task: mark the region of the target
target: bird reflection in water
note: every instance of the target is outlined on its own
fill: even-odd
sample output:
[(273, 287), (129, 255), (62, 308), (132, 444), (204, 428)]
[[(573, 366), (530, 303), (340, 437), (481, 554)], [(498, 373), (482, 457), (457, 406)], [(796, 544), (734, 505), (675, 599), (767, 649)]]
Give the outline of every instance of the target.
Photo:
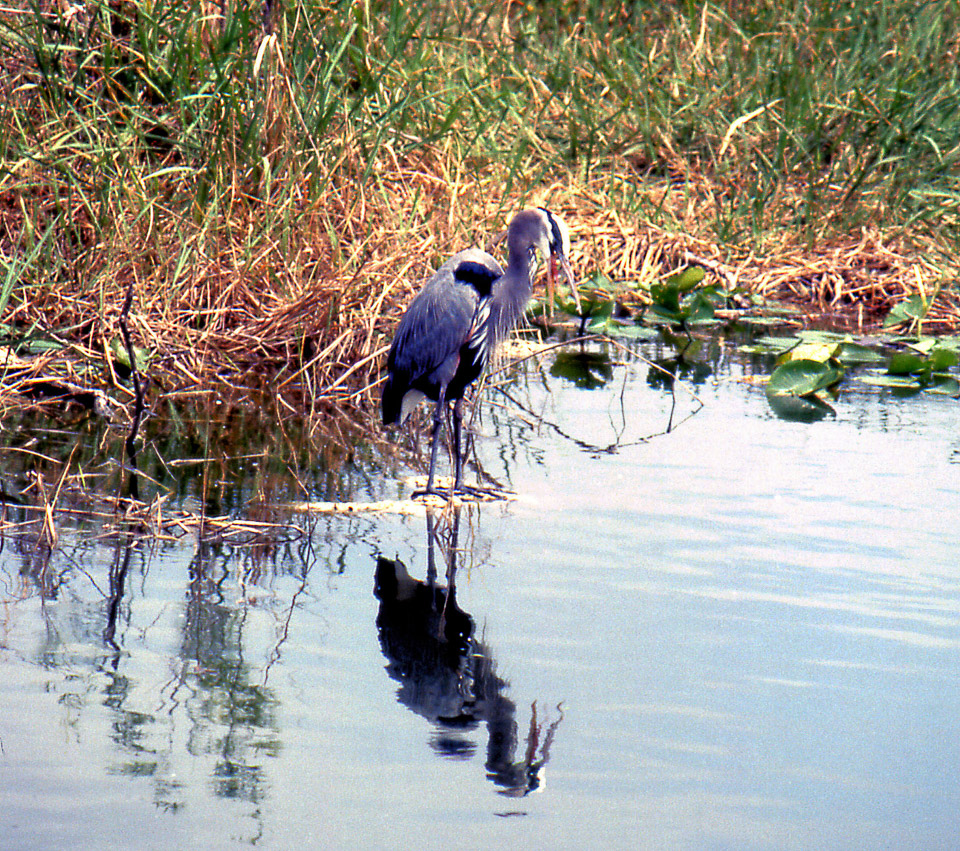
[[(509, 683), (498, 675), (490, 648), (477, 638), (474, 619), (460, 608), (456, 599), (456, 576), (461, 506), (451, 506), (439, 515), (427, 512), (428, 564), (426, 580), (413, 579), (402, 561), (378, 557), (374, 592), (380, 603), (376, 624), (382, 650), (388, 661), (387, 671), (399, 684), (398, 701), (436, 725), (436, 733), (431, 744), (442, 757), (471, 758), (477, 746), (468, 734), (485, 723), (488, 735), (486, 762), (487, 777), (497, 785), (501, 794), (520, 798), (539, 788), (542, 782), (542, 773), (563, 714), (550, 724), (539, 719), (536, 700), (531, 707), (531, 721), (521, 751), (516, 705), (506, 694)], [(437, 583), (436, 546), (444, 554), (447, 585)]]

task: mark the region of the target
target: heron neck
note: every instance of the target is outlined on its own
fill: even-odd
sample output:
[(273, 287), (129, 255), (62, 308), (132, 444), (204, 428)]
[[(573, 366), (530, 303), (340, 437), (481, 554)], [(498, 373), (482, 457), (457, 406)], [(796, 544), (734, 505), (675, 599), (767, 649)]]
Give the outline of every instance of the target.
[(505, 273), (495, 284), (492, 295), (491, 330), (497, 340), (502, 339), (516, 324), (523, 314), (532, 293), (532, 270), (529, 251), (515, 251), (511, 250), (508, 255), (508, 261)]

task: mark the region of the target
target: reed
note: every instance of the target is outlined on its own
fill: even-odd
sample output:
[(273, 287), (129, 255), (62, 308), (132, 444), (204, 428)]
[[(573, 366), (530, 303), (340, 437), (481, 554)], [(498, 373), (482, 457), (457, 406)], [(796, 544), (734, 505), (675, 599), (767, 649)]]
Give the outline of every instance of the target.
[(7, 345), (5, 388), (52, 369), (127, 398), (117, 367), (118, 318), (128, 287), (135, 287), (129, 323), (155, 383), (166, 392), (277, 386), (291, 411), (316, 411), (321, 397), (357, 401), (376, 382), (395, 317), (420, 279), (445, 256), (468, 243), (483, 243), (521, 204), (549, 203), (572, 224), (575, 268), (617, 279), (648, 279), (693, 255), (748, 292), (876, 316), (912, 292), (940, 292), (925, 325), (960, 325), (956, 259), (960, 245), (960, 4), (888, 0), (841, 2), (618, 3), (595, 0), (519, 4), (384, 0), (247, 4), (150, 0), (104, 0), (71, 5), (15, 0), (0, 9), (0, 328)]

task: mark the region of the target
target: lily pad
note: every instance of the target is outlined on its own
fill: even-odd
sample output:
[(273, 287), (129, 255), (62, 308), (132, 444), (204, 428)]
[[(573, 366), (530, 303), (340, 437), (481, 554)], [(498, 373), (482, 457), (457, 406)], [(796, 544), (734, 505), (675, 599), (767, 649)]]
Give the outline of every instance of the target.
[(652, 328), (636, 324), (631, 322), (627, 323), (619, 322), (615, 320), (606, 323), (602, 332), (610, 337), (643, 340), (654, 340), (660, 338), (659, 332)]
[(705, 275), (704, 269), (698, 266), (690, 266), (670, 280), (675, 280), (680, 292), (685, 293), (691, 290), (699, 284), (703, 279)]
[(809, 396), (839, 382), (844, 374), (842, 368), (813, 360), (800, 359), (790, 361), (779, 366), (772, 374), (766, 388), (767, 396)]
[(898, 352), (891, 357), (887, 371), (889, 375), (896, 376), (904, 376), (921, 371), (925, 363), (925, 359), (919, 355), (908, 352)]
[(780, 359), (781, 363), (798, 360), (806, 360), (825, 363), (839, 355), (840, 347), (838, 343), (834, 342), (804, 341), (782, 355)]
[(646, 312), (646, 317), (650, 318), (655, 322), (664, 322), (668, 324), (678, 324), (683, 320), (683, 316), (679, 308), (675, 309), (670, 308), (657, 303), (650, 305)]
[(892, 308), (883, 323), (883, 327), (885, 328), (908, 322), (915, 322), (924, 318), (930, 306), (930, 301), (919, 295), (912, 295)]
[(714, 321), (715, 311), (715, 306), (707, 294), (703, 292), (696, 292), (684, 304), (684, 311), (687, 321), (692, 324), (702, 324)]
[(956, 336), (952, 336), (950, 337), (940, 337), (937, 342), (939, 347), (945, 348), (955, 352), (960, 353), (960, 337)]
[(653, 284), (650, 289), (651, 297), (654, 303), (651, 307), (654, 311), (660, 310), (665, 318), (678, 315), (680, 310), (680, 291), (676, 275), (663, 284)]
[(929, 361), (932, 371), (937, 372), (941, 372), (949, 368), (957, 365), (960, 360), (960, 356), (956, 351), (938, 345), (929, 352)]
[(840, 333), (816, 329), (807, 329), (798, 332), (798, 335), (803, 341), (824, 343), (828, 342), (841, 343), (846, 339), (846, 335)]
[(772, 314), (768, 315), (764, 314), (747, 314), (743, 315), (735, 315), (734, 320), (737, 324), (749, 326), (778, 326), (786, 324), (783, 316), (778, 314)]
[(740, 350), (750, 353), (769, 354), (782, 354), (798, 345), (800, 341), (799, 337), (791, 336), (778, 337), (770, 336), (762, 336), (755, 339), (752, 344), (740, 347)]
[(877, 363), (882, 362), (886, 360), (885, 356), (875, 350), (863, 345), (850, 341), (845, 341), (840, 344), (840, 349), (837, 360), (846, 365)]
[(616, 304), (613, 299), (608, 299), (601, 301), (585, 300), (582, 302), (583, 312), (583, 316), (589, 317), (589, 322), (587, 326), (587, 330), (593, 333), (602, 333), (606, 331), (606, 327), (614, 312)]
[[(118, 337), (113, 337), (110, 342), (110, 350), (117, 365), (122, 367), (127, 370), (131, 369), (130, 359), (128, 351), (122, 339)], [(143, 348), (134, 346), (133, 351), (136, 362), (137, 370), (142, 373), (146, 370), (150, 357), (150, 352)]]
[(933, 377), (933, 383), (926, 388), (926, 392), (939, 395), (944, 395), (954, 397), (960, 397), (960, 382), (954, 376), (942, 374), (935, 374)]
[(861, 376), (857, 379), (862, 383), (870, 385), (902, 389), (914, 389), (919, 390), (922, 386), (919, 380), (909, 375), (881, 374), (870, 374)]

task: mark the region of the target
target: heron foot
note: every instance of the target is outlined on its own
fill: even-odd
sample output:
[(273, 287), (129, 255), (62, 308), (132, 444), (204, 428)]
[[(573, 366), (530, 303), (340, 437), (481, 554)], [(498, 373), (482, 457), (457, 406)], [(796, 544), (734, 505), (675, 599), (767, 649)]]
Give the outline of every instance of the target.
[(502, 500), (509, 500), (515, 498), (516, 494), (494, 488), (484, 488), (477, 486), (462, 485), (458, 487), (435, 487), (431, 489), (421, 489), (411, 492), (411, 499), (421, 499), (431, 497), (446, 502), (455, 499), (476, 502), (488, 502)]
[(424, 489), (416, 490), (411, 493), (411, 498), (416, 499), (422, 497), (432, 496), (442, 499), (447, 499), (451, 495), (446, 489), (440, 488), (433, 488), (431, 489)]

